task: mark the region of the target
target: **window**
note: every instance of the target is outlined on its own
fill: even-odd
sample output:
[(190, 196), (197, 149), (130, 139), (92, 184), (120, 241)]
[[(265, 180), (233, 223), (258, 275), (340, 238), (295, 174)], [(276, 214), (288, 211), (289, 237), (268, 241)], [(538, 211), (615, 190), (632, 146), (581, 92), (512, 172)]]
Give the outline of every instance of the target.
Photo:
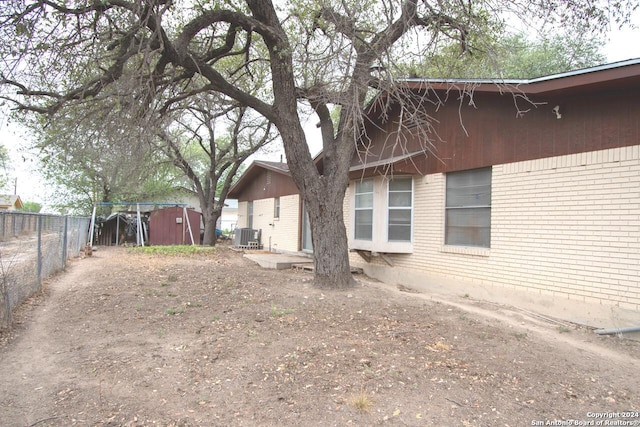
[(491, 168), (484, 168), (465, 171), (449, 173), (446, 178), (446, 192), (445, 245), (461, 246), (490, 247), (491, 223)]
[(383, 253), (413, 253), (413, 195), (414, 189), (413, 176), (397, 176), (390, 180), (386, 177), (378, 176), (364, 180), (358, 180), (351, 183), (350, 202), (352, 207), (351, 216), (352, 225), (349, 236), (349, 244), (351, 249)]
[(253, 201), (249, 201), (247, 205), (247, 228), (253, 229)]
[(388, 229), (387, 231), (388, 241), (411, 241), (412, 215), (412, 186), (413, 182), (411, 178), (397, 178), (390, 181), (388, 185)]
[(274, 200), (274, 218), (279, 218), (280, 216), (280, 197), (276, 197)]
[(354, 222), (355, 226), (354, 235), (356, 240), (372, 240), (373, 232), (373, 180), (369, 179), (368, 180), (358, 181), (356, 182), (355, 191), (355, 218)]

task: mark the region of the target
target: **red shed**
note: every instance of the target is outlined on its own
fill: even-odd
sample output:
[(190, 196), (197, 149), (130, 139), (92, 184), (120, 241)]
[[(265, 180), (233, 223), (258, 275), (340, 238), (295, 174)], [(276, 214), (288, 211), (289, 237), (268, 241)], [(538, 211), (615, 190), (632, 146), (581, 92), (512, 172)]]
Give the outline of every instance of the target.
[(186, 209), (180, 206), (174, 206), (152, 211), (149, 218), (149, 245), (179, 245), (200, 244), (200, 213), (192, 209)]

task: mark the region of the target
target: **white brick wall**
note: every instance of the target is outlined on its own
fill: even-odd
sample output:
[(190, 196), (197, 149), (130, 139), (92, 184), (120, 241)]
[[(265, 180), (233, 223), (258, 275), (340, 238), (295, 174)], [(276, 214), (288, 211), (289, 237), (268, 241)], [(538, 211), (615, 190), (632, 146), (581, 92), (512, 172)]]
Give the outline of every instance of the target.
[[(629, 147), (494, 166), (492, 174), (492, 224), (491, 249), (444, 247), (444, 213), (445, 175), (437, 174), (415, 178), (414, 241), (413, 254), (391, 256), (397, 268), (525, 289), (560, 297), (609, 304), (640, 311), (640, 146)], [(357, 256), (351, 260), (366, 269), (366, 264)]]
[[(284, 196), (280, 198), (280, 218), (274, 218), (274, 207), (275, 199), (271, 198), (258, 200), (253, 201), (253, 229), (262, 229), (262, 234), (261, 238), (264, 249), (276, 252), (297, 252), (299, 248), (300, 219), (299, 198), (298, 194), (297, 195)], [(247, 227), (247, 202), (240, 202), (238, 208), (238, 228)]]
[(247, 223), (248, 219), (247, 216), (248, 202), (238, 202), (237, 228), (247, 228)]
[[(292, 195), (288, 196), (284, 196), (280, 198), (280, 215), (279, 219), (274, 219), (273, 224), (269, 233), (272, 238), (272, 250), (276, 252), (296, 252), (299, 250), (300, 234), (300, 200), (299, 195)], [(268, 240), (265, 240), (265, 248), (268, 244)]]

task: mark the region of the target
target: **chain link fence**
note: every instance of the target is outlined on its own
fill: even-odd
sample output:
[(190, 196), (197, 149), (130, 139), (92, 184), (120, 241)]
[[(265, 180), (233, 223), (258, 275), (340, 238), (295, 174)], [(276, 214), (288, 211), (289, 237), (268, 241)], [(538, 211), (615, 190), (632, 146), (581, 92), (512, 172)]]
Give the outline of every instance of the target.
[(0, 328), (11, 326), (13, 309), (30, 296), (41, 289), (43, 280), (64, 268), (68, 259), (77, 256), (87, 243), (90, 218), (38, 214), (8, 211), (0, 211)]

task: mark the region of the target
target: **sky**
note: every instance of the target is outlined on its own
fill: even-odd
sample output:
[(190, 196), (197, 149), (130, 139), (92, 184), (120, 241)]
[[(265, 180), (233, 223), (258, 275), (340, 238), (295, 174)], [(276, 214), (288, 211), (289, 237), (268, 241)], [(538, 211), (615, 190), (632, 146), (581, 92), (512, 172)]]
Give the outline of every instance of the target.
[[(19, 125), (9, 123), (5, 117), (0, 116), (0, 144), (7, 148), (11, 157), (9, 176), (10, 182), (0, 193), (9, 194), (14, 194), (14, 190), (21, 197), (22, 201), (37, 202), (46, 205), (47, 193), (47, 186), (38, 175), (38, 162), (34, 157), (27, 158), (21, 148), (28, 146), (28, 138)], [(633, 29), (625, 28), (626, 29), (612, 31), (609, 35), (609, 41), (603, 50), (609, 63), (635, 58), (640, 58), (640, 28)], [(310, 147), (311, 151), (314, 156), (321, 147), (319, 143), (319, 133), (314, 124), (310, 122), (305, 125), (309, 141), (317, 141)], [(278, 160), (283, 151), (271, 150), (268, 160)], [(633, 21), (640, 27), (640, 10), (636, 10)]]

